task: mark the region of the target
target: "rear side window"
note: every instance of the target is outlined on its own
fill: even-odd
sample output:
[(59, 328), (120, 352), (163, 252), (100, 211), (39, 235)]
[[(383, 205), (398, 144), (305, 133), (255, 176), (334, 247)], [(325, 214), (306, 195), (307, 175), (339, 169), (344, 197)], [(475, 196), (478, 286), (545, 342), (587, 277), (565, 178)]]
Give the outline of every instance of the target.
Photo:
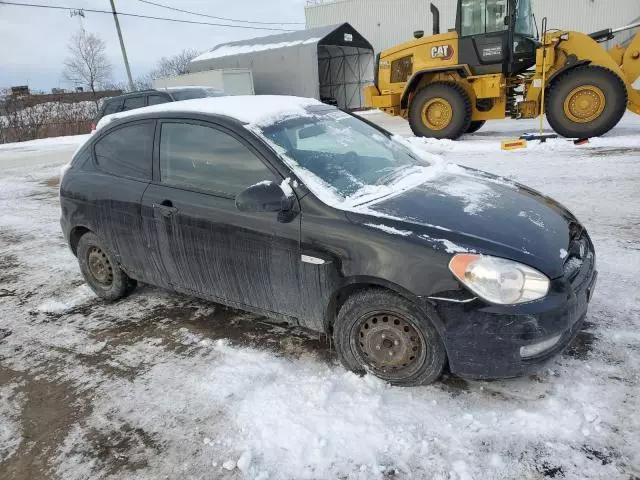
[(97, 166), (100, 170), (117, 176), (128, 177), (144, 180), (151, 180), (152, 174), (152, 153), (155, 121), (148, 121), (124, 126), (112, 131), (96, 142), (94, 149)]
[(194, 187), (231, 196), (256, 183), (265, 180), (277, 181), (276, 177), (266, 165), (247, 147), (231, 135), (211, 127), (196, 124), (176, 123), (163, 123), (161, 131), (160, 148), (160, 167), (161, 179), (163, 183), (189, 188)]
[(160, 95), (150, 95), (148, 98), (148, 105), (153, 105), (165, 103), (172, 101), (170, 99), (164, 96)]
[(107, 115), (111, 114), (116, 113), (120, 110), (121, 100), (115, 100), (113, 101), (107, 101), (104, 108), (103, 115)]
[(130, 110), (140, 108), (145, 106), (145, 97), (143, 96), (138, 96), (134, 97), (124, 98), (124, 106), (123, 110)]

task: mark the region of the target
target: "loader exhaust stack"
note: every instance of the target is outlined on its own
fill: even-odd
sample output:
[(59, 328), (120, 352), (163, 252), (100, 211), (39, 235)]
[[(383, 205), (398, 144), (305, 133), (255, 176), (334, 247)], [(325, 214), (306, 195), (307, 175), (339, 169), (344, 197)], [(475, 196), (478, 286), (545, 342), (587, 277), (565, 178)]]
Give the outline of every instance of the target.
[(433, 31), (433, 35), (438, 35), (440, 32), (440, 15), (439, 10), (432, 2), (430, 5), (430, 10), (432, 14)]

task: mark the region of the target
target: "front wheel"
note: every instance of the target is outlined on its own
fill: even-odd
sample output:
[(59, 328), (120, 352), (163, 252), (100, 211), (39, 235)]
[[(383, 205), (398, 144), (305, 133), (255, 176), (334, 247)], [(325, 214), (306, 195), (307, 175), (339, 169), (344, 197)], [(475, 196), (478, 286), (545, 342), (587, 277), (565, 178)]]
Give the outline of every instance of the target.
[(411, 302), (390, 292), (382, 290), (369, 290), (356, 293), (348, 298), (340, 310), (334, 326), (334, 340), (337, 352), (345, 368), (359, 374), (370, 373), (394, 385), (401, 386), (414, 386), (432, 383), (440, 377), (446, 361), (446, 353), (438, 332), (421, 310)]
[(469, 97), (463, 88), (455, 83), (442, 82), (430, 84), (418, 91), (410, 103), (408, 117), (410, 127), (415, 135), (440, 139), (456, 139), (466, 132), (470, 126), (472, 111)]
[(588, 138), (603, 135), (616, 126), (622, 117), (627, 107), (627, 93), (625, 84), (616, 74), (605, 68), (594, 66), (580, 66), (566, 72), (553, 81), (548, 90), (545, 103), (545, 107), (547, 118), (553, 130), (565, 137), (572, 138)]

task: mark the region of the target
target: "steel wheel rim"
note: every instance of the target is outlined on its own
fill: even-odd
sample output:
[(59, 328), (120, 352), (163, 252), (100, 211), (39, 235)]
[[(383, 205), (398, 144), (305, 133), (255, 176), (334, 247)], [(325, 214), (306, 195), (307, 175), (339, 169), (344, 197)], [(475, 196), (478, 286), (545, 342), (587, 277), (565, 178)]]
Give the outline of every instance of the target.
[(603, 91), (599, 87), (592, 85), (582, 85), (573, 89), (567, 96), (564, 102), (564, 112), (571, 121), (578, 123), (588, 123), (598, 118), (603, 112), (606, 106), (606, 98)]
[(450, 103), (445, 98), (437, 97), (429, 100), (423, 106), (421, 114), (423, 123), (425, 125), (432, 130), (441, 130), (447, 127), (451, 123), (453, 116), (453, 110)]
[(401, 316), (391, 312), (383, 311), (377, 311), (362, 316), (354, 325), (351, 338), (355, 353), (362, 365), (369, 371), (377, 376), (390, 380), (398, 380), (415, 374), (423, 363), (426, 355), (425, 340), (419, 329), (411, 322)]
[(97, 282), (105, 286), (110, 286), (113, 282), (113, 269), (106, 254), (99, 248), (95, 246), (92, 246), (87, 253), (87, 263), (90, 273)]

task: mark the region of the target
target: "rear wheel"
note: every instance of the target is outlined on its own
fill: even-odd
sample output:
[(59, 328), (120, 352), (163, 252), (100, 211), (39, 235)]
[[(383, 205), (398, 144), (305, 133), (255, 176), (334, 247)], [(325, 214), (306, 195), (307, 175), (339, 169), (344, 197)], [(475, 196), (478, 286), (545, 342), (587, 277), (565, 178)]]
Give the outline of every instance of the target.
[(80, 268), (83, 275), (87, 283), (94, 292), (103, 299), (111, 301), (119, 299), (127, 295), (135, 288), (136, 284), (135, 280), (130, 279), (121, 269), (113, 257), (104, 247), (102, 243), (94, 233), (88, 232), (81, 237), (78, 243), (77, 250), (77, 255)]
[(471, 121), (470, 125), (466, 131), (467, 134), (473, 133), (477, 131), (481, 128), (483, 127), (486, 122), (487, 121), (481, 120), (479, 121)]
[(440, 377), (446, 361), (445, 349), (438, 333), (424, 313), (409, 301), (385, 290), (370, 290), (356, 293), (348, 298), (340, 310), (334, 326), (334, 338), (336, 349), (345, 368), (360, 374), (368, 372), (392, 384), (400, 386), (413, 386), (431, 383)]
[(581, 66), (568, 71), (553, 81), (548, 90), (545, 103), (545, 107), (547, 118), (554, 131), (565, 137), (574, 138), (588, 138), (603, 135), (617, 125), (626, 110), (627, 102), (627, 93), (625, 84), (616, 74), (605, 68), (593, 66)]
[(471, 104), (468, 96), (464, 89), (455, 83), (442, 82), (428, 85), (417, 92), (409, 107), (408, 119), (412, 130), (415, 135), (440, 139), (456, 139), (468, 130), (471, 122)]

